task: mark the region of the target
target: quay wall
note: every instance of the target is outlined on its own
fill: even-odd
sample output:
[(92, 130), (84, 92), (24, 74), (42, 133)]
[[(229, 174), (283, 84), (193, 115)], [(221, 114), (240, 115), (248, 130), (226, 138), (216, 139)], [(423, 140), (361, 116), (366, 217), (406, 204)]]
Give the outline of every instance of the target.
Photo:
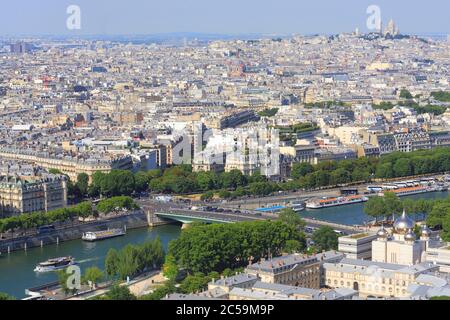
[(113, 216), (107, 219), (88, 222), (74, 226), (70, 226), (41, 235), (36, 235), (24, 236), (13, 239), (0, 240), (0, 254), (4, 255), (10, 252), (48, 245), (66, 241), (81, 239), (83, 233), (90, 231), (98, 231), (110, 228), (126, 228), (127, 230), (167, 224), (170, 222), (155, 220), (151, 216), (151, 214), (141, 211), (137, 211), (127, 215)]

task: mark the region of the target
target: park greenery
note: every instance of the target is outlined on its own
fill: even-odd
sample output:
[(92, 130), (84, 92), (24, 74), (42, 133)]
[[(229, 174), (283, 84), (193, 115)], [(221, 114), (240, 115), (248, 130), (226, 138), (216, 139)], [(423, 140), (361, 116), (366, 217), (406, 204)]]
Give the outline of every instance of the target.
[(403, 99), (413, 99), (413, 97), (411, 93), (406, 89), (402, 89), (400, 92), (400, 93), (399, 97)]
[(125, 196), (116, 196), (118, 197), (114, 197), (102, 200), (98, 203), (96, 207), (98, 211), (99, 212), (105, 214), (112, 212), (116, 210), (126, 209), (127, 210), (132, 210), (139, 209), (139, 207), (134, 201), (131, 197)]
[(216, 196), (223, 199), (232, 199), (250, 195), (255, 196), (265, 196), (280, 191), (288, 191), (300, 189), (315, 189), (324, 187), (344, 185), (354, 183), (369, 182), (375, 178), (386, 179), (416, 175), (445, 172), (450, 170), (450, 148), (438, 148), (440, 149), (418, 151), (407, 153), (396, 152), (379, 158), (362, 158), (339, 161), (327, 161), (314, 165), (307, 163), (294, 163), (291, 172), (291, 180), (279, 183), (269, 181), (257, 172), (251, 176), (243, 175), (238, 169), (220, 173), (212, 172), (193, 172), (191, 165), (180, 165), (163, 170), (140, 171), (134, 174), (129, 171), (119, 170), (114, 170), (107, 174), (103, 173), (94, 174), (92, 183), (88, 188), (91, 195), (114, 196), (127, 196), (137, 192), (148, 191), (156, 193), (181, 194), (202, 193), (201, 200), (212, 200)]
[(305, 108), (312, 109), (326, 109), (338, 107), (346, 107), (348, 106), (345, 102), (341, 101), (324, 101), (322, 102), (306, 103), (305, 106)]
[(158, 269), (163, 265), (165, 253), (161, 242), (159, 238), (154, 239), (156, 240), (149, 241), (139, 245), (132, 245), (130, 244), (120, 250), (113, 249), (113, 248), (108, 251), (105, 261), (105, 272), (110, 277), (124, 280), (128, 277), (131, 278), (148, 271)]
[(292, 180), (280, 186), (285, 190), (305, 188), (303, 189), (312, 189), (329, 186), (345, 185), (351, 183), (369, 182), (373, 179), (386, 179), (436, 173), (442, 173), (450, 171), (450, 148), (440, 148), (432, 150), (423, 150), (407, 153), (395, 152), (380, 158), (360, 158), (352, 160), (344, 160), (339, 162), (333, 161), (323, 162), (316, 165), (312, 165), (308, 163), (294, 163), (291, 173)]
[(259, 112), (258, 115), (261, 117), (272, 117), (276, 115), (278, 113), (279, 109), (277, 108), (270, 108)]
[(314, 243), (314, 247), (315, 251), (319, 252), (333, 250), (338, 250), (338, 235), (333, 228), (327, 226), (323, 226), (313, 232), (311, 239), (312, 239)]
[(401, 213), (403, 209), (403, 204), (395, 193), (391, 192), (385, 192), (383, 197), (377, 196), (371, 197), (364, 207), (364, 212), (369, 216), (374, 217), (377, 221), (381, 218), (388, 218)]
[(200, 272), (207, 274), (213, 271), (221, 272), (227, 269), (234, 269), (246, 266), (250, 259), (255, 261), (272, 256), (278, 256), (282, 254), (289, 239), (298, 241), (300, 250), (305, 249), (305, 236), (297, 228), (282, 221), (257, 221), (255, 222), (245, 222), (233, 224), (216, 224), (208, 225), (196, 224), (184, 230), (179, 238), (170, 242), (168, 252), (168, 263), (176, 266), (186, 271), (191, 275)]
[(46, 212), (41, 212), (27, 213), (0, 219), (0, 233), (18, 230), (26, 230), (56, 223), (61, 223), (69, 221), (73, 221), (78, 218), (85, 219), (89, 217), (97, 215), (97, 211), (104, 214), (107, 214), (116, 210), (126, 209), (131, 210), (139, 208), (132, 198), (123, 196), (122, 196), (101, 200), (97, 205), (95, 210), (90, 202), (83, 202), (70, 207), (57, 209)]
[(450, 102), (450, 92), (438, 91), (437, 92), (433, 92), (432, 91), (431, 96), (438, 101), (445, 102)]
[(97, 267), (93, 266), (86, 269), (82, 279), (82, 283), (85, 284), (91, 285), (92, 288), (95, 288), (97, 284), (101, 282), (105, 277), (105, 276), (102, 270), (101, 270)]
[(279, 130), (280, 140), (283, 141), (292, 141), (293, 144), (295, 144), (300, 134), (317, 130), (320, 128), (316, 125), (311, 123), (300, 123), (296, 124), (287, 126), (275, 126), (274, 128), (278, 130)]
[(381, 102), (378, 104), (374, 104), (372, 105), (373, 109), (378, 110), (388, 110), (392, 109), (395, 105), (393, 103), (389, 102)]
[(92, 204), (89, 202), (83, 202), (79, 204), (71, 207), (57, 209), (47, 212), (38, 212), (23, 214), (6, 218), (0, 219), (0, 233), (17, 230), (23, 230), (51, 224), (58, 222), (62, 222), (76, 219), (77, 218), (87, 218), (93, 214)]
[[(439, 173), (450, 171), (450, 148), (438, 148), (431, 150), (423, 150), (407, 153), (395, 152), (380, 158), (362, 158), (339, 161), (325, 161), (314, 165), (307, 163), (293, 163), (290, 180), (278, 183), (271, 181), (257, 172), (252, 175), (244, 175), (238, 170), (232, 170), (228, 172), (193, 172), (191, 165), (179, 165), (160, 170), (140, 171), (133, 173), (127, 170), (113, 170), (109, 173), (96, 172), (93, 176), (91, 185), (87, 185), (87, 178), (83, 176), (77, 183), (77, 190), (84, 193), (80, 197), (100, 197), (131, 196), (137, 193), (146, 192), (172, 194), (191, 194), (200, 193), (202, 200), (207, 201), (217, 197), (224, 199), (232, 199), (247, 196), (265, 196), (280, 191), (289, 191), (301, 189), (313, 189), (343, 185), (355, 183), (369, 182), (374, 179), (387, 179), (417, 175)], [(289, 137), (305, 130), (314, 129), (300, 124), (283, 130)]]
[[(418, 114), (422, 114), (429, 113), (435, 115), (435, 116), (440, 115), (446, 112), (447, 108), (446, 106), (428, 104), (426, 105), (421, 105), (417, 103), (412, 100), (409, 100), (405, 101), (400, 101), (397, 106), (401, 106), (406, 107), (413, 109)], [(382, 102), (379, 104), (373, 104), (373, 109), (378, 110), (389, 110), (393, 109), (395, 105), (393, 103), (389, 102)]]
[(129, 288), (125, 285), (120, 285), (120, 284), (116, 282), (107, 293), (101, 296), (94, 298), (94, 300), (103, 300), (124, 301), (128, 301), (137, 300), (136, 296), (130, 292)]

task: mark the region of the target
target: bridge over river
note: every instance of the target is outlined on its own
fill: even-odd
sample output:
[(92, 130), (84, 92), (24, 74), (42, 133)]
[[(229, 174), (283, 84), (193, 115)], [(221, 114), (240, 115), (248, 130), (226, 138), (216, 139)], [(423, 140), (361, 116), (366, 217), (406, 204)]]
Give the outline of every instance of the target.
[[(230, 223), (250, 221), (277, 220), (277, 215), (270, 215), (266, 214), (258, 216), (254, 214), (241, 214), (223, 213), (187, 210), (179, 210), (173, 209), (171, 210), (167, 210), (163, 212), (154, 212), (154, 215), (163, 220), (171, 220), (187, 224), (194, 222), (217, 223)], [(303, 219), (309, 227), (318, 228), (324, 226), (328, 226), (338, 231), (348, 234), (353, 234), (364, 231), (367, 231), (361, 227), (356, 227), (344, 225), (323, 221), (304, 218)]]

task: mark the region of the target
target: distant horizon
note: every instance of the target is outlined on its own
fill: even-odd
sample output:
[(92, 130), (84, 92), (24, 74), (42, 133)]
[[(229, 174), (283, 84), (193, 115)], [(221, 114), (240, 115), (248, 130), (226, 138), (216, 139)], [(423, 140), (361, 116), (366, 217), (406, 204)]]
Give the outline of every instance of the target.
[[(330, 36), (342, 34), (351, 34), (355, 30), (351, 31), (336, 33), (306, 33), (304, 34), (295, 32), (289, 33), (223, 33), (191, 32), (184, 31), (176, 32), (146, 33), (139, 33), (95, 34), (23, 34), (12, 35), (6, 34), (0, 34), (0, 39), (10, 38), (8, 39), (41, 38), (55, 38), (74, 39), (81, 38), (79, 39), (90, 38), (113, 38), (118, 37), (127, 38), (150, 37), (168, 37), (172, 36), (185, 37), (189, 37), (193, 38), (198, 36), (205, 37), (218, 38), (223, 37), (236, 38), (263, 37), (283, 37), (287, 38), (297, 36), (303, 37), (322, 36)], [(426, 32), (424, 33), (401, 33), (401, 35), (412, 36), (426, 36), (445, 37), (450, 36), (450, 33), (442, 32)], [(374, 32), (360, 32), (361, 35), (369, 34)]]
[[(358, 28), (362, 34), (370, 31), (366, 23), (371, 15), (368, 9), (372, 4), (379, 7), (381, 20), (385, 27), (390, 18), (395, 21), (401, 33), (411, 35), (450, 34), (450, 22), (447, 17), (450, 10), (450, 1), (430, 0), (426, 2), (415, 0), (399, 0), (395, 1), (381, 0), (347, 0), (343, 2), (328, 0), (307, 1), (303, 0), (229, 0), (225, 3), (212, 3), (208, 0), (167, 0), (163, 2), (158, 0), (90, 0), (43, 0), (37, 1), (18, 0), (5, 2), (0, 13), (0, 37), (45, 36), (120, 36), (153, 35), (186, 33), (239, 36), (244, 35), (312, 35), (316, 34), (325, 35), (348, 33)], [(73, 11), (68, 10), (74, 5), (79, 8), (80, 25), (76, 28), (67, 28), (67, 22)]]

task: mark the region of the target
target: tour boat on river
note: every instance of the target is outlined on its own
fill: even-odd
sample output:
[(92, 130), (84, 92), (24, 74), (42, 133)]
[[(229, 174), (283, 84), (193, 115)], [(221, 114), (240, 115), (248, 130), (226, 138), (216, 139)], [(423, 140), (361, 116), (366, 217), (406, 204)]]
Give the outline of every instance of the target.
[(55, 271), (59, 270), (64, 269), (72, 265), (76, 264), (75, 260), (73, 257), (69, 256), (67, 257), (63, 257), (50, 259), (44, 262), (39, 263), (34, 270), (36, 272), (42, 273)]
[(430, 192), (437, 191), (439, 190), (436, 188), (429, 187), (423, 186), (413, 186), (415, 187), (397, 188), (399, 189), (387, 190), (379, 193), (380, 196), (385, 196), (383, 195), (387, 192), (391, 192), (395, 194), (400, 197)]
[(124, 236), (127, 232), (123, 229), (108, 229), (108, 230), (92, 232), (85, 232), (82, 237), (82, 240), (91, 242), (108, 239), (111, 238), (120, 236)]
[(310, 200), (306, 202), (306, 208), (311, 209), (320, 209), (330, 207), (346, 205), (364, 202), (368, 201), (368, 198), (364, 196), (356, 195), (352, 195), (354, 196), (337, 197), (317, 199)]

